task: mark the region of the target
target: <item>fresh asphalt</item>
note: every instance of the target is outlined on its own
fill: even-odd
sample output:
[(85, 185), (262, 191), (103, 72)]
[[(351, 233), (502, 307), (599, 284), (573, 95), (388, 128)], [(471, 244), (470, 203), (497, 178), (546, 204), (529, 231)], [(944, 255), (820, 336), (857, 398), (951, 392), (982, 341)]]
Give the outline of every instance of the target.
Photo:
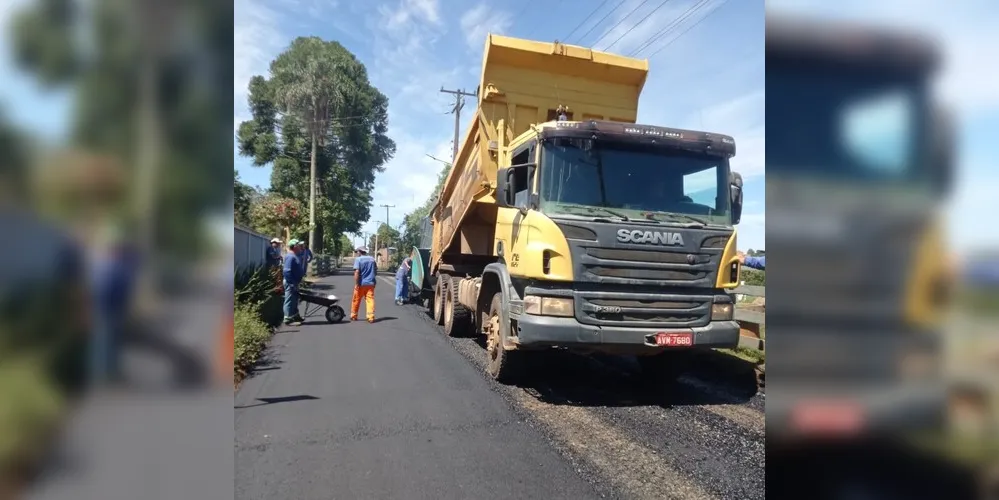
[[(242, 499), (418, 499), (599, 498), (593, 488), (549, 445), (543, 436), (524, 422), (471, 364), (447, 345), (447, 340), (406, 308), (394, 305), (392, 278), (380, 276), (376, 291), (376, 324), (363, 321), (329, 324), (320, 315), (309, 319), (303, 326), (282, 329), (272, 340), (271, 362), (242, 384), (235, 397), (236, 457), (236, 497)], [(351, 277), (339, 275), (322, 281), (331, 285), (349, 313)]]
[[(501, 386), (484, 375), (485, 352), (479, 339), (447, 339), (418, 305), (395, 306), (393, 276), (380, 276), (376, 292), (376, 323), (359, 322), (327, 323), (320, 312), (298, 327), (285, 327), (274, 336), (267, 360), (239, 388), (235, 397), (236, 499), (411, 499), (606, 498), (747, 499), (764, 497), (763, 397), (686, 374), (679, 385), (668, 390), (649, 389), (638, 382), (627, 362), (553, 353), (540, 368), (530, 387)], [(349, 311), (351, 276), (341, 275), (322, 279), (317, 287), (341, 297), (341, 304)]]

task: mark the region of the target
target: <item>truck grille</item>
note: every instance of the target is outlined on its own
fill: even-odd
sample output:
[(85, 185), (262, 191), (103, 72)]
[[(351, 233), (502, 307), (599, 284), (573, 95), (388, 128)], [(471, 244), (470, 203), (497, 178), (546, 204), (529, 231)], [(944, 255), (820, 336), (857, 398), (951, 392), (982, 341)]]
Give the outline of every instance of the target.
[(582, 323), (593, 325), (678, 328), (706, 326), (710, 320), (712, 296), (641, 294), (622, 292), (596, 292), (576, 291), (575, 298), (577, 319)]
[(598, 281), (606, 283), (637, 284), (659, 284), (666, 282), (688, 285), (700, 286), (704, 282), (709, 282), (711, 287), (714, 282), (714, 275), (717, 270), (717, 253), (712, 254), (704, 253), (689, 254), (694, 258), (693, 264), (688, 261), (688, 253), (621, 249), (600, 248), (586, 247), (582, 255), (580, 263), (585, 275), (580, 277), (584, 281)]

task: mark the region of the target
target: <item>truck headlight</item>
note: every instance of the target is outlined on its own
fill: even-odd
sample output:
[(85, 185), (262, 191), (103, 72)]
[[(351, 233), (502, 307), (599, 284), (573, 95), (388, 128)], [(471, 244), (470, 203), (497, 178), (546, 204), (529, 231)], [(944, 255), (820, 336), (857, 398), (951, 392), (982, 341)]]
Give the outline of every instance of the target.
[(712, 305), (711, 314), (711, 321), (730, 321), (733, 319), (734, 305), (731, 303), (717, 303)]
[(574, 314), (573, 299), (567, 298), (544, 297), (536, 296), (525, 296), (524, 303), (525, 313), (535, 315), (566, 317), (572, 317)]

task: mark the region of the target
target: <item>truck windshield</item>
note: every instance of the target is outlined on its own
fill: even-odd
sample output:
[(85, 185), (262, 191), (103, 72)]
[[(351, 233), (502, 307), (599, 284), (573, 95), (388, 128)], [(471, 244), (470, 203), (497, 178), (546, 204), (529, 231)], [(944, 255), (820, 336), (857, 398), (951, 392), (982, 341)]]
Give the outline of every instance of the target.
[(660, 147), (652, 148), (626, 143), (593, 142), (592, 147), (584, 148), (582, 140), (557, 138), (545, 142), (542, 147), (540, 190), (541, 211), (550, 215), (561, 214), (592, 217), (632, 219), (684, 224), (730, 224), (727, 182), (728, 176), (728, 161), (723, 158)]
[(769, 173), (814, 177), (850, 183), (918, 183), (926, 178), (920, 150), (922, 126), (926, 119), (924, 90), (919, 77), (882, 74), (872, 71), (846, 70), (842, 68), (802, 67), (798, 64), (767, 62), (767, 89), (782, 98), (768, 102), (766, 167)]

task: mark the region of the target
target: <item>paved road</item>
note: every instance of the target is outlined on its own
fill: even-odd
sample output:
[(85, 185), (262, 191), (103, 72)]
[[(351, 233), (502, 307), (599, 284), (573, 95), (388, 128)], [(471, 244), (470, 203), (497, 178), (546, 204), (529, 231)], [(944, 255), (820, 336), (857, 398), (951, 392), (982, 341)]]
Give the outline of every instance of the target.
[[(522, 498), (764, 498), (763, 396), (736, 395), (739, 391), (690, 376), (670, 390), (640, 390), (626, 361), (593, 359), (565, 354), (548, 357), (530, 387), (504, 387), (484, 376), (484, 350), (477, 339), (447, 339), (417, 305), (394, 306), (392, 278), (382, 276), (376, 292), (378, 322), (327, 324), (321, 316), (275, 335), (269, 361), (240, 387), (235, 397), (236, 499), (397, 498), (401, 499)], [(350, 277), (337, 276), (323, 280), (337, 294), (349, 299)]]

